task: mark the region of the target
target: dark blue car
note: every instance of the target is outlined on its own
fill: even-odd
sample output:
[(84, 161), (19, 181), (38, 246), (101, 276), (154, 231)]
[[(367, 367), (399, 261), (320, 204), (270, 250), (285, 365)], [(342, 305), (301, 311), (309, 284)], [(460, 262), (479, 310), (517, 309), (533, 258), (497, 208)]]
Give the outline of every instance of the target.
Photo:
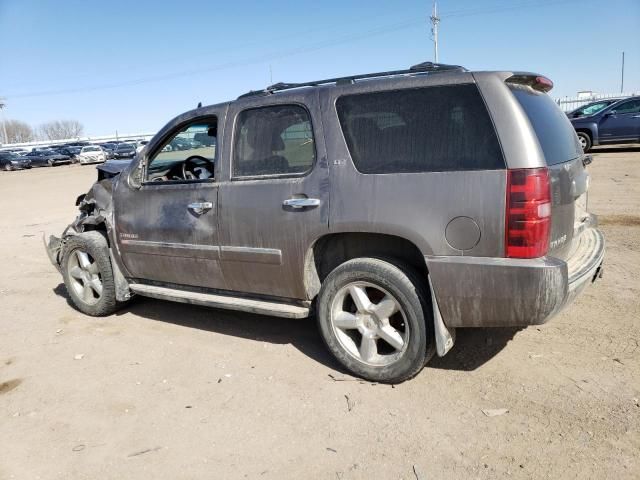
[(616, 102), (591, 115), (570, 119), (576, 131), (582, 147), (585, 152), (593, 146), (608, 144), (636, 142), (640, 142), (640, 97), (630, 97)]

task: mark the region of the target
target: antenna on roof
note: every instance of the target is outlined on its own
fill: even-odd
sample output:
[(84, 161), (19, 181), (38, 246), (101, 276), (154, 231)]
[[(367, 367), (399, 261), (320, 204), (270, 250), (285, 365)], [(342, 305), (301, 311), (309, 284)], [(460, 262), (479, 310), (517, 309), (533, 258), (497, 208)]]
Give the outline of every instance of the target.
[(200, 102), (197, 104), (197, 108), (201, 108), (202, 106), (202, 102)]

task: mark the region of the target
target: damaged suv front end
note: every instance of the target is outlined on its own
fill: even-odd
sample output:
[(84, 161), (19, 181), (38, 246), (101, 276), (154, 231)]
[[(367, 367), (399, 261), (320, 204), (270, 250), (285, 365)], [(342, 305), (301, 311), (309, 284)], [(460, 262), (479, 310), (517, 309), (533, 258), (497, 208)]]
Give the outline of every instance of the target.
[[(76, 235), (89, 231), (101, 231), (108, 239), (112, 238), (113, 222), (112, 195), (115, 185), (120, 179), (120, 175), (131, 163), (130, 159), (125, 161), (109, 161), (96, 167), (98, 174), (97, 180), (91, 187), (88, 192), (79, 196), (75, 203), (79, 210), (78, 216), (65, 228), (60, 237), (50, 235), (48, 239), (43, 235), (43, 239), (47, 253), (52, 264), (61, 272), (63, 248), (67, 240)], [(120, 301), (126, 301), (132, 296), (119, 264), (110, 248), (109, 255), (111, 260), (116, 288), (116, 299)], [(113, 242), (107, 241), (111, 247)]]

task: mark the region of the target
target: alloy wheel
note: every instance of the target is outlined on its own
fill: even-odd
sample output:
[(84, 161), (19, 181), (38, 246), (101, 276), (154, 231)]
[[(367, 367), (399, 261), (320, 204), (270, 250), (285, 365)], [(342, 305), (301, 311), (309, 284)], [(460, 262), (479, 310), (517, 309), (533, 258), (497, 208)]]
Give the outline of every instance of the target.
[(410, 329), (403, 310), (398, 300), (388, 292), (379, 286), (366, 282), (352, 282), (343, 287), (336, 293), (331, 306), (331, 324), (334, 332), (341, 346), (353, 357), (366, 364), (376, 366), (384, 366), (389, 365), (397, 361), (405, 351), (409, 342)]
[(77, 297), (87, 304), (91, 305), (95, 304), (100, 300), (103, 289), (102, 281), (97, 263), (89, 254), (77, 248), (69, 257), (67, 265), (71, 285)]

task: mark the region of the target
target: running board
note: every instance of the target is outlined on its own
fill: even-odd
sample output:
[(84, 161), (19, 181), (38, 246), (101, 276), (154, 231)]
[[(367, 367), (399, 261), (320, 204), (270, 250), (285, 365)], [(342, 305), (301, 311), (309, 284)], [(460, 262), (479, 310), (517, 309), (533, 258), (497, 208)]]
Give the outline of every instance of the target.
[(187, 291), (163, 287), (141, 284), (130, 284), (129, 287), (131, 291), (142, 296), (204, 306), (248, 312), (258, 314), (297, 319), (308, 317), (310, 308), (294, 305), (236, 297)]

